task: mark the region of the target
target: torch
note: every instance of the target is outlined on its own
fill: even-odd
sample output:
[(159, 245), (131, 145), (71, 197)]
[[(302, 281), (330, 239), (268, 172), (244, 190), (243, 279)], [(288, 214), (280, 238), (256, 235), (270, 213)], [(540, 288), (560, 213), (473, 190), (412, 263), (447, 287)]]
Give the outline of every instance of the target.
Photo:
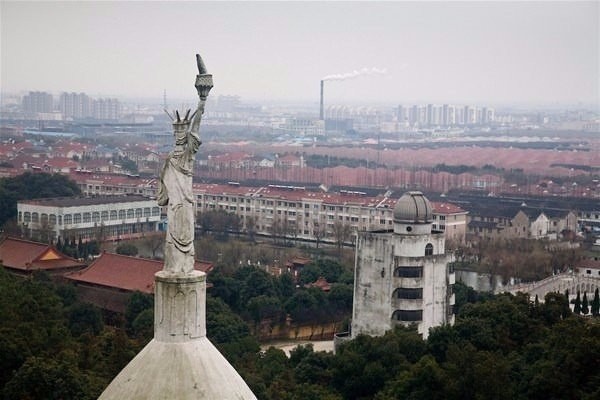
[(207, 98), (210, 91), (213, 87), (213, 83), (212, 74), (208, 74), (206, 67), (200, 55), (196, 53), (197, 64), (199, 73), (196, 78), (195, 86), (198, 92), (201, 101), (206, 101)]

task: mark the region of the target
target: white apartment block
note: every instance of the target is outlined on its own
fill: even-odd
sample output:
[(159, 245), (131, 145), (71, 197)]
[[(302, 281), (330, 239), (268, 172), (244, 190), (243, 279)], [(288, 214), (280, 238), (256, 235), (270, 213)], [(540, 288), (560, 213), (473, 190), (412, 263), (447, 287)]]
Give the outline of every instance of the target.
[[(257, 188), (245, 187), (234, 184), (227, 185), (213, 184), (194, 184), (197, 213), (218, 209), (237, 214), (240, 218), (245, 229), (249, 218), (253, 219), (256, 233), (264, 235), (272, 235), (274, 225), (285, 226), (288, 235), (296, 239), (313, 240), (321, 231), (325, 230), (324, 241), (336, 241), (334, 226), (338, 223), (350, 226), (352, 234), (347, 241), (354, 242), (355, 232), (393, 228), (393, 209), (397, 199), (383, 195), (372, 197), (357, 191), (342, 191), (333, 193), (318, 191), (310, 191), (303, 187), (273, 185)], [(465, 242), (467, 212), (454, 205), (447, 203), (434, 203), (433, 213), (435, 229), (448, 234), (448, 238), (458, 243)]]
[[(315, 241), (315, 234), (325, 230), (324, 241), (335, 242), (334, 227), (336, 221), (350, 226), (352, 232), (383, 229), (391, 229), (393, 225), (393, 210), (396, 200), (388, 193), (373, 197), (358, 191), (327, 192), (310, 190), (303, 187), (279, 185), (271, 185), (260, 187), (248, 187), (232, 182), (228, 184), (193, 184), (196, 214), (212, 210), (221, 210), (238, 215), (241, 220), (243, 229), (247, 229), (247, 223), (252, 217), (256, 234), (269, 236), (273, 234), (274, 224), (285, 227), (288, 236), (295, 239)], [(157, 180), (132, 178), (121, 176), (82, 173), (73, 175), (82, 191), (86, 196), (132, 194), (156, 197)], [(467, 227), (467, 212), (451, 203), (433, 203), (434, 228), (443, 232), (455, 243), (464, 243)], [(350, 235), (349, 242), (354, 241), (354, 235)]]

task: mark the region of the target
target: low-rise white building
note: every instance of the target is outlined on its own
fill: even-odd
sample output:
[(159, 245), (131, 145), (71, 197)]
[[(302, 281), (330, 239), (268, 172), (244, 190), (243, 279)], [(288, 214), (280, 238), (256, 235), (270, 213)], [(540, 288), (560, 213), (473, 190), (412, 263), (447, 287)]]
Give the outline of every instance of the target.
[(82, 240), (97, 239), (113, 239), (140, 236), (144, 232), (155, 231), (160, 220), (160, 209), (156, 201), (143, 196), (130, 195), (126, 196), (100, 196), (96, 197), (52, 198), (19, 201), (17, 205), (18, 213), (18, 222), (27, 236), (55, 240), (60, 237), (64, 240), (72, 238), (82, 238)]

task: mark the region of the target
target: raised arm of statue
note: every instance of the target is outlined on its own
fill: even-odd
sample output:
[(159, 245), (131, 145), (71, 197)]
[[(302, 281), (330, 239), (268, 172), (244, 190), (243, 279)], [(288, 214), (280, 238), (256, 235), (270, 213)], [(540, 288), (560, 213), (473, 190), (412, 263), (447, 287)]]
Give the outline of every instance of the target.
[(197, 110), (194, 113), (192, 117), (192, 121), (190, 127), (190, 133), (198, 135), (200, 123), (204, 112), (205, 102), (205, 100), (200, 100), (198, 104)]
[(159, 188), (157, 199), (158, 204), (167, 206), (167, 217), (168, 221), (165, 245), (165, 260), (164, 271), (176, 274), (187, 274), (194, 270), (194, 196), (192, 188), (194, 165), (194, 157), (200, 146), (199, 129), (207, 96), (213, 86), (212, 76), (206, 72), (206, 67), (200, 56), (196, 55), (199, 73), (196, 78), (195, 86), (200, 100), (197, 109), (191, 117), (188, 110), (182, 119), (179, 112), (175, 112), (176, 119), (172, 118), (175, 140), (175, 147), (169, 154), (161, 172)]

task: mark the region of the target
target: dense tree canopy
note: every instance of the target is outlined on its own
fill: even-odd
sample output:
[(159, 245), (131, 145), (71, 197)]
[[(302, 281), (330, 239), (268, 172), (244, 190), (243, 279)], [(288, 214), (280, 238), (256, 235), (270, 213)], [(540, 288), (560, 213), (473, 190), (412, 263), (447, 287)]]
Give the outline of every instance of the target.
[(81, 192), (77, 184), (64, 175), (58, 174), (36, 173), (27, 172), (19, 176), (7, 178), (0, 178), (0, 226), (4, 225), (9, 219), (17, 217), (17, 203), (19, 200), (43, 198), (56, 197), (63, 197), (79, 195)]
[[(432, 329), (426, 341), (414, 329), (399, 327), (380, 337), (360, 336), (342, 345), (336, 354), (314, 351), (311, 345), (298, 347), (287, 356), (280, 350), (273, 348), (261, 352), (257, 340), (249, 334), (248, 322), (279, 309), (279, 301), (286, 311), (298, 318), (320, 319), (332, 304), (348, 305), (349, 293), (344, 284), (334, 284), (329, 295), (317, 289), (297, 289), (281, 303), (283, 290), (289, 290), (289, 282), (284, 285), (276, 278), (256, 272), (254, 268), (243, 268), (227, 283), (223, 274), (214, 286), (250, 319), (243, 320), (222, 297), (207, 296), (207, 335), (234, 366), (261, 400), (314, 400), (471, 399), (600, 399), (600, 320), (591, 316), (584, 317), (571, 313), (566, 297), (554, 292), (536, 302), (523, 295), (483, 296), (459, 285), (457, 291), (458, 313), (455, 326), (443, 326)], [(0, 269), (0, 377), (0, 396), (7, 399), (59, 398), (64, 399), (94, 399), (151, 337), (152, 299), (142, 294), (133, 295), (121, 327), (104, 324), (98, 310), (77, 300), (71, 287), (53, 284), (43, 273), (27, 280), (14, 277)], [(255, 285), (261, 290), (253, 290), (246, 285)]]

